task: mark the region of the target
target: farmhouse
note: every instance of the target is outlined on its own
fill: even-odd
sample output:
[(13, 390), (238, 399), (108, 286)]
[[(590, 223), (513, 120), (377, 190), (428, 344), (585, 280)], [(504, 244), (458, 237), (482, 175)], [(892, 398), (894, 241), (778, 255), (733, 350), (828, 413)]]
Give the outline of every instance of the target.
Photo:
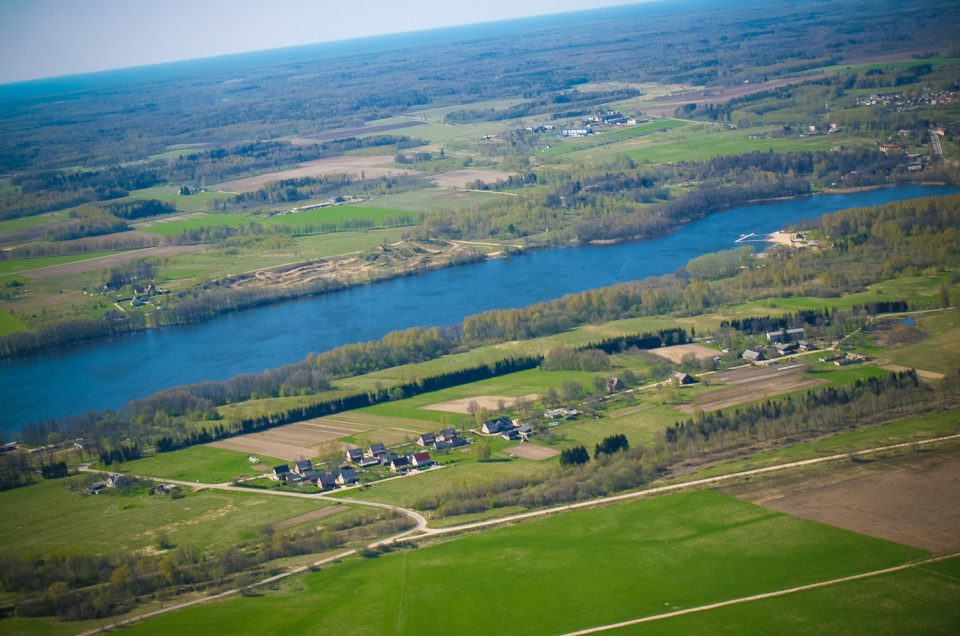
[(410, 463), (419, 468), (424, 468), (432, 465), (432, 461), (429, 452), (425, 451), (414, 453), (408, 456)]
[(514, 422), (509, 418), (505, 417), (501, 417), (485, 421), (481, 428), (481, 432), (485, 434), (495, 434), (514, 429)]
[(369, 450), (365, 454), (365, 456), (370, 457), (379, 458), (387, 453), (386, 447), (381, 443), (375, 443), (370, 446)]
[(802, 340), (804, 337), (804, 328), (792, 328), (789, 329), (767, 332), (766, 335), (768, 341), (772, 343), (784, 343)]
[(779, 342), (774, 345), (776, 349), (780, 355), (785, 355), (797, 351), (799, 347), (799, 343), (795, 342)]
[(293, 472), (299, 475), (303, 476), (308, 471), (313, 471), (313, 466), (311, 460), (299, 460), (294, 464)]
[(511, 427), (501, 431), (499, 434), (502, 439), (509, 441), (516, 440), (520, 438), (517, 428)]
[(813, 343), (807, 340), (801, 340), (797, 343), (800, 351), (806, 352), (816, 350), (817, 348)]
[(394, 457), (391, 461), (389, 465), (389, 469), (393, 472), (398, 473), (404, 472), (410, 469), (411, 467), (410, 461), (405, 457)]
[(358, 463), (364, 458), (364, 454), (362, 449), (358, 448), (351, 448), (346, 450), (346, 458), (348, 462)]
[(573, 408), (563, 407), (549, 410), (544, 412), (544, 417), (548, 419), (554, 420), (559, 418), (570, 419), (577, 417), (580, 413), (579, 411)]
[(690, 375), (680, 371), (676, 371), (671, 374), (671, 379), (677, 383), (681, 385), (688, 385), (696, 383), (696, 379)]
[(359, 477), (355, 469), (349, 466), (341, 466), (335, 480), (336, 484), (343, 486), (356, 483), (359, 481)]
[(425, 433), (420, 435), (417, 441), (417, 445), (424, 447), (430, 446), (435, 444), (436, 440), (435, 434), (431, 433)]
[(528, 425), (522, 425), (517, 430), (519, 437), (525, 441), (527, 441), (536, 434), (532, 426)]
[(271, 475), (271, 479), (279, 481), (285, 481), (291, 473), (288, 465), (284, 464), (279, 466), (274, 467)]
[(336, 487), (339, 475), (328, 471), (318, 474), (316, 481), (316, 485), (320, 488), (324, 490), (330, 489)]
[(748, 361), (754, 363), (765, 360), (764, 353), (748, 349), (743, 352), (742, 357), (743, 359)]

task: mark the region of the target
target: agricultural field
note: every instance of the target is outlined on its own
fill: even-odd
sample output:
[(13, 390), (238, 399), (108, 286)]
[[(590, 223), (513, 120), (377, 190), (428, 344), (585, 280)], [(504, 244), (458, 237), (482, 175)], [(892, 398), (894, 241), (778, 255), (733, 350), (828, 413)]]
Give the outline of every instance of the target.
[[(308, 575), (280, 591), (251, 599), (239, 598), (163, 616), (131, 628), (131, 634), (167, 633), (180, 630), (226, 629), (239, 633), (259, 633), (266, 629), (290, 630), (306, 625), (325, 632), (348, 630), (356, 634), (403, 633), (488, 633), (491, 623), (507, 634), (553, 634), (875, 570), (925, 556), (925, 552), (770, 511), (711, 492), (697, 492), (590, 510), (582, 510), (371, 559), (355, 558)], [(509, 574), (512, 589), (522, 590), (525, 603), (494, 603), (478, 590), (502, 587), (503, 575)], [(446, 598), (443, 615), (439, 617), (431, 599)], [(330, 594), (329, 590), (353, 590), (353, 594)]]
[(116, 466), (97, 466), (98, 469), (156, 478), (205, 483), (221, 483), (228, 482), (242, 475), (253, 475), (267, 471), (270, 467), (283, 463), (275, 457), (257, 454), (258, 462), (249, 462), (248, 457), (251, 453), (238, 452), (205, 446), (195, 446), (173, 452), (163, 453), (137, 460), (125, 462)]
[(109, 555), (152, 548), (161, 533), (165, 533), (174, 545), (193, 544), (203, 549), (224, 548), (257, 538), (260, 526), (290, 519), (324, 507), (325, 503), (285, 497), (275, 497), (243, 492), (202, 491), (193, 493), (187, 487), (182, 498), (165, 495), (150, 495), (140, 488), (127, 494), (114, 491), (89, 496), (69, 489), (85, 481), (82, 475), (61, 480), (50, 480), (0, 493), (0, 506), (5, 511), (0, 526), (0, 538), (7, 551), (20, 552), (25, 550), (52, 551), (68, 546), (73, 550)]

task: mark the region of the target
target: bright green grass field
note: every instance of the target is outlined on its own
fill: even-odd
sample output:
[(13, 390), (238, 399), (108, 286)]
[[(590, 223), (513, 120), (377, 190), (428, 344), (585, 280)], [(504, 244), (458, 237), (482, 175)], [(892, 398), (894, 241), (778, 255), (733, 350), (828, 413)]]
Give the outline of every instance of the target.
[(10, 313), (7, 309), (0, 307), (0, 336), (28, 330), (27, 328), (20, 320)]
[[(602, 150), (624, 155), (637, 162), (661, 162), (698, 161), (718, 156), (740, 154), (755, 151), (765, 152), (771, 150), (775, 152), (828, 150), (836, 142), (822, 137), (802, 138), (773, 138), (753, 139), (747, 138), (751, 131), (747, 130), (724, 131), (711, 127), (691, 126), (672, 130), (662, 135), (648, 139), (643, 137), (644, 145), (630, 146), (623, 143), (605, 148)], [(591, 151), (584, 151), (578, 155), (585, 155)]]
[(904, 634), (945, 634), (956, 633), (960, 624), (960, 558), (949, 560), (880, 576), (712, 610), (619, 629), (611, 633), (621, 636), (672, 635), (681, 634), (692, 636), (737, 635), (774, 631), (785, 634), (821, 634), (825, 636), (852, 634), (900, 636)]
[[(247, 454), (209, 446), (199, 445), (172, 452), (164, 453), (134, 461), (126, 462), (118, 466), (99, 467), (100, 469), (157, 478), (190, 481), (197, 481), (201, 483), (221, 483), (230, 481), (240, 475), (252, 476), (258, 473), (252, 467)], [(268, 466), (273, 466), (289, 462), (266, 456), (257, 455), (260, 462)]]
[(82, 552), (109, 554), (132, 551), (154, 545), (158, 532), (165, 531), (174, 544), (193, 544), (202, 548), (217, 547), (222, 548), (256, 538), (259, 527), (303, 514), (321, 507), (324, 503), (292, 498), (217, 491), (203, 491), (177, 499), (167, 496), (112, 493), (88, 496), (68, 490), (63, 480), (52, 480), (0, 493), (0, 543), (4, 552), (19, 552), (25, 550), (48, 551), (65, 547)]
[(205, 212), (209, 210), (210, 201), (231, 199), (235, 196), (229, 193), (217, 192), (196, 192), (187, 196), (178, 195), (179, 188), (174, 186), (156, 186), (131, 192), (128, 198), (116, 200), (121, 201), (134, 199), (149, 200), (158, 200), (173, 203), (179, 212)]
[(239, 598), (159, 617), (130, 628), (130, 634), (291, 632), (371, 634), (490, 634), (552, 634), (620, 621), (887, 567), (926, 555), (922, 551), (777, 513), (707, 490), (603, 508), (578, 511), (474, 535), (441, 544), (367, 560), (356, 558), (305, 576), (295, 590), (253, 598)]

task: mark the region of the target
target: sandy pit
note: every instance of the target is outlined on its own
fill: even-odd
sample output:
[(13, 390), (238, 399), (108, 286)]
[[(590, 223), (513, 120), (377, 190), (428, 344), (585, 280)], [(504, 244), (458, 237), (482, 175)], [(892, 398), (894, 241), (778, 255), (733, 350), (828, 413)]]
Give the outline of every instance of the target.
[(527, 459), (538, 461), (552, 457), (561, 454), (558, 450), (546, 447), (536, 444), (530, 442), (504, 448), (503, 452)]
[(722, 382), (730, 386), (698, 395), (692, 403), (677, 408), (684, 412), (691, 413), (698, 409), (705, 411), (713, 411), (731, 406), (793, 391), (811, 388), (823, 384), (826, 380), (811, 378), (803, 374), (807, 367), (803, 363), (783, 366), (774, 365), (769, 367), (745, 367), (709, 376), (712, 382)]

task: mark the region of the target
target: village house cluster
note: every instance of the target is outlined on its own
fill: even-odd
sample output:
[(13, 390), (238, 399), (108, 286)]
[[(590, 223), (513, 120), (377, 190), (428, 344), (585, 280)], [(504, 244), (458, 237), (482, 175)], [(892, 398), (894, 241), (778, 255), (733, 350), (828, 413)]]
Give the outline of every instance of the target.
[(767, 332), (766, 337), (767, 341), (772, 346), (761, 349), (746, 349), (741, 355), (742, 359), (753, 364), (762, 364), (767, 361), (768, 355), (772, 354), (771, 349), (775, 351), (776, 355), (783, 356), (798, 352), (806, 352), (816, 350), (817, 346), (805, 338), (804, 328), (791, 328)]

